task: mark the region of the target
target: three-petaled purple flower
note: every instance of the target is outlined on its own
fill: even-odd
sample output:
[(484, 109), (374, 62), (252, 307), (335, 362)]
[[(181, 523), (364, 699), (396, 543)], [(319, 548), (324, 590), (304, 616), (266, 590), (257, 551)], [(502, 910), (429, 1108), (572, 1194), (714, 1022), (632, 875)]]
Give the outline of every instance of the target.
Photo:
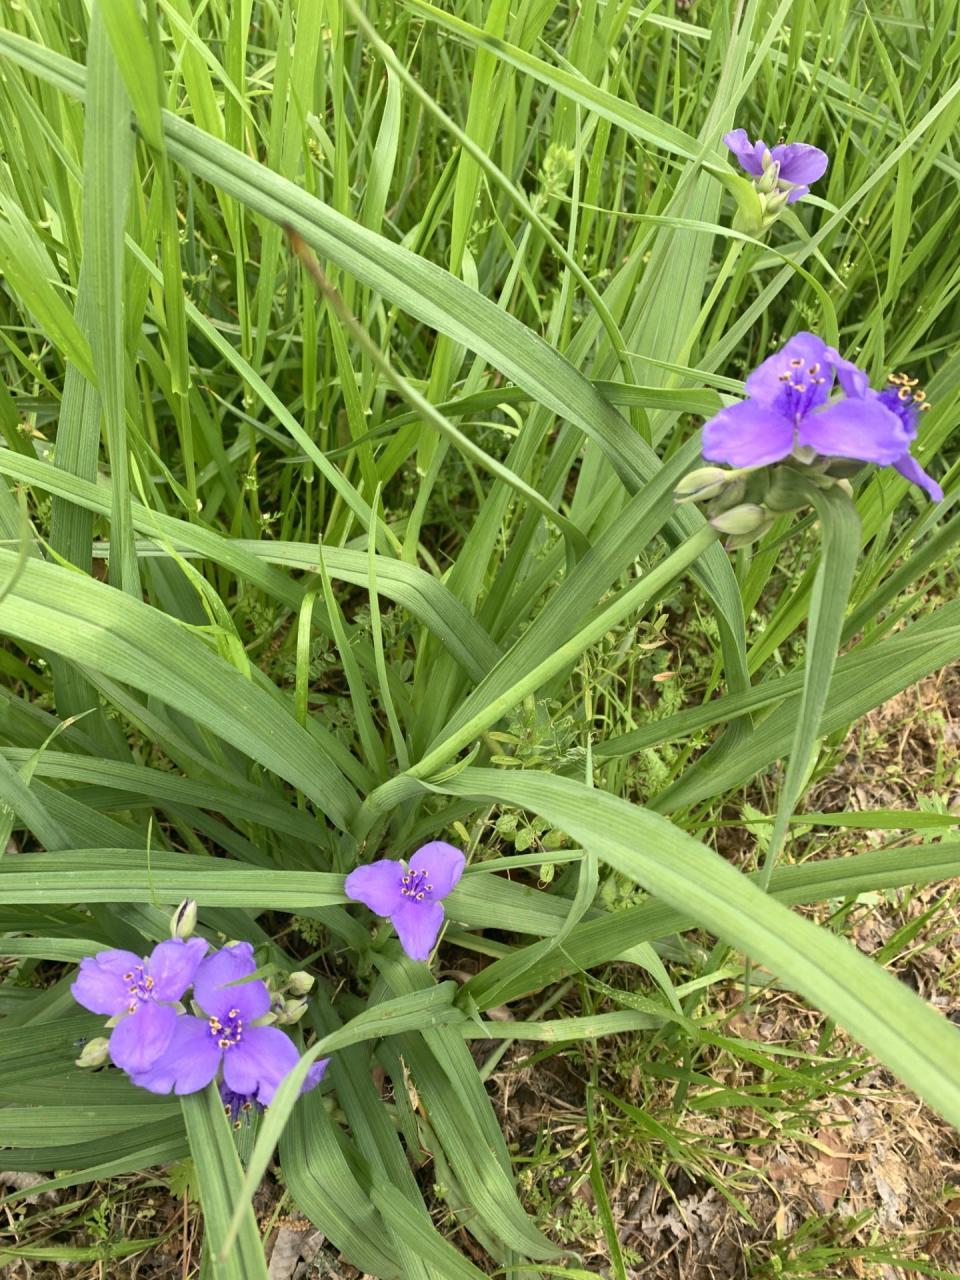
[(160, 942), (146, 959), (124, 950), (107, 950), (83, 960), (71, 991), (77, 1002), (94, 1013), (121, 1018), (110, 1035), (109, 1052), (113, 1063), (132, 1075), (147, 1070), (168, 1048), (179, 1022), (175, 1005), (191, 985), (209, 945), (202, 937), (186, 940), (174, 939)]
[[(271, 1103), (280, 1084), (301, 1056), (293, 1042), (280, 1028), (255, 1023), (270, 1011), (271, 995), (264, 981), (249, 978), (256, 970), (251, 943), (241, 942), (224, 948), (201, 962), (194, 978), (194, 998), (207, 1017), (179, 1016), (165, 1051), (144, 1070), (130, 1073), (134, 1083), (155, 1093), (189, 1094), (203, 1088), (215, 1078), (222, 1063), (223, 1083), (234, 1101), (236, 1096), (265, 1107)], [(322, 1077), (328, 1060), (320, 1060), (310, 1068), (302, 1090), (312, 1088)]]
[(758, 180), (758, 185), (766, 192), (778, 192), (786, 195), (785, 204), (792, 204), (809, 193), (810, 184), (821, 178), (828, 166), (829, 160), (827, 154), (813, 145), (796, 142), (776, 145), (771, 150), (761, 139), (751, 143), (745, 130), (741, 128), (724, 135), (723, 141), (735, 156), (744, 170)]
[(444, 917), (441, 901), (450, 893), (462, 875), (466, 861), (463, 853), (447, 842), (433, 841), (419, 848), (407, 863), (399, 860), (385, 859), (355, 869), (346, 879), (344, 889), (348, 897), (364, 904), (377, 914), (389, 918), (407, 955), (414, 960), (427, 960), (440, 932)]
[[(782, 350), (762, 363), (746, 380), (747, 399), (721, 410), (703, 427), (703, 455), (707, 460), (725, 462), (737, 468), (756, 468), (777, 462), (793, 454), (808, 463), (815, 455), (895, 466), (905, 477), (922, 486), (937, 501), (943, 495), (938, 485), (923, 471), (909, 453), (910, 442), (916, 437), (917, 401), (912, 382), (899, 382), (879, 393), (869, 387), (866, 374), (815, 335), (802, 331), (786, 343)], [(828, 401), (836, 379), (845, 395), (839, 400)]]

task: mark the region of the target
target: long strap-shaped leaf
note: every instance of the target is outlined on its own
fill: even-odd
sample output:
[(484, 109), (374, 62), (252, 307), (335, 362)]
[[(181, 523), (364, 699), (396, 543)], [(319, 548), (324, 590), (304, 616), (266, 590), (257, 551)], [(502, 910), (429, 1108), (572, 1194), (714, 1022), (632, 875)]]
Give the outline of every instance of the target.
[[(181, 554), (198, 554), (228, 568), (294, 609), (299, 606), (305, 588), (268, 566), (272, 561), (286, 568), (318, 572), (321, 556), (331, 577), (366, 587), (369, 583), (368, 558), (366, 552), (279, 541), (256, 542), (226, 538), (214, 531), (132, 503), (133, 527), (140, 533), (164, 539)], [(438, 638), (462, 667), (474, 680), (480, 680), (500, 658), (500, 651), (483, 628), (443, 583), (418, 567), (384, 556), (377, 556), (377, 590), (405, 608)], [(89, 481), (63, 473), (49, 463), (0, 450), (0, 473), (40, 488), (88, 510), (108, 514), (112, 511), (108, 490)]]
[(794, 810), (801, 797), (805, 776), (815, 749), (822, 715), (830, 687), (860, 545), (860, 523), (854, 503), (840, 489), (818, 490), (811, 483), (807, 488), (820, 518), (822, 537), (822, 551), (813, 589), (808, 624), (808, 637), (803, 688), (798, 719), (772, 830), (765, 854), (761, 880), (763, 888), (767, 888)]
[(488, 769), (470, 768), (431, 789), (445, 794), (518, 805), (540, 814), (622, 873), (774, 972), (836, 1020), (954, 1125), (960, 1125), (960, 1033), (901, 983), (838, 936), (797, 915), (770, 898), (715, 853), (659, 815), (582, 783), (530, 771), (514, 774)]
[[(206, 1236), (205, 1246), (217, 1280), (267, 1280), (267, 1269), (255, 1215), (249, 1198), (243, 1198), (241, 1164), (216, 1086), (211, 1084), (204, 1091), (184, 1097), (181, 1102), (191, 1152), (197, 1172)], [(231, 1216), (235, 1210), (238, 1220), (236, 1247), (225, 1258), (219, 1256)]]
[[(53, 564), (30, 560), (24, 565), (14, 587), (0, 604), (0, 630), (24, 643), (40, 646), (149, 694), (190, 716), (300, 789), (341, 828), (346, 826), (358, 807), (357, 795), (333, 761), (343, 751), (332, 737), (307, 733), (269, 692), (218, 656), (198, 637), (166, 615), (103, 584)], [(0, 578), (8, 578), (16, 562), (15, 553), (0, 550)]]
[[(659, 471), (658, 457), (592, 383), (550, 345), (508, 313), (439, 266), (351, 221), (291, 182), (209, 134), (165, 111), (162, 122), (169, 156), (191, 172), (275, 222), (292, 226), (318, 253), (413, 316), (486, 359), (548, 409), (567, 420), (598, 444), (627, 489), (633, 493)], [(718, 603), (728, 676), (737, 689), (748, 684), (742, 659), (743, 623), (738, 591), (726, 555), (717, 546), (704, 554), (697, 571)], [(83, 67), (9, 31), (0, 31), (0, 53), (72, 96), (83, 97), (86, 83)], [(675, 512), (670, 524), (678, 536), (688, 536), (702, 527), (702, 516), (684, 506)]]

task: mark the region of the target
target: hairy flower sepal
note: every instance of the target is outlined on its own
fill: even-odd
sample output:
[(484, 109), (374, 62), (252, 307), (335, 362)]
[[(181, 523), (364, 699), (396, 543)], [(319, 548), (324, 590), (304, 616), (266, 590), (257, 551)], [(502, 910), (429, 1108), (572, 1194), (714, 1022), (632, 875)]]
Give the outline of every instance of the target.
[(408, 861), (385, 859), (357, 868), (346, 877), (344, 888), (347, 897), (362, 903), (378, 915), (388, 918), (394, 926), (404, 951), (413, 960), (426, 961), (434, 947), (444, 920), (442, 901), (452, 890), (462, 875), (466, 859), (462, 852), (446, 842), (434, 841), (419, 848)]
[(733, 230), (754, 238), (762, 238), (781, 215), (789, 202), (789, 192), (777, 190), (774, 179), (772, 187), (767, 184), (767, 189), (761, 189), (761, 183), (754, 184), (725, 168), (708, 164), (704, 166), (726, 189), (734, 198), (736, 209), (731, 225)]
[(781, 466), (773, 469), (770, 476), (770, 483), (764, 498), (764, 504), (770, 511), (783, 512), (800, 509), (810, 504), (810, 483), (820, 488), (833, 486), (835, 480), (824, 473), (814, 473), (809, 470), (805, 473), (794, 467)]

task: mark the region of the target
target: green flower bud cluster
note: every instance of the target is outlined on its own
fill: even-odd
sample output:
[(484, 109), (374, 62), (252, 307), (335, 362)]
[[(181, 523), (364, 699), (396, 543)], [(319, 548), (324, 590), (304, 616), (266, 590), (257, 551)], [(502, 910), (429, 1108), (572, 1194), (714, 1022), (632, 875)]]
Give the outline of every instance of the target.
[(802, 459), (792, 459), (773, 467), (743, 468), (737, 469), (708, 465), (688, 473), (674, 489), (674, 498), (679, 503), (704, 503), (706, 515), (712, 526), (725, 535), (727, 549), (735, 549), (759, 540), (781, 513), (809, 506), (809, 487), (811, 483), (820, 488), (839, 487), (852, 497), (849, 477), (864, 464), (846, 459), (817, 458), (812, 462)]

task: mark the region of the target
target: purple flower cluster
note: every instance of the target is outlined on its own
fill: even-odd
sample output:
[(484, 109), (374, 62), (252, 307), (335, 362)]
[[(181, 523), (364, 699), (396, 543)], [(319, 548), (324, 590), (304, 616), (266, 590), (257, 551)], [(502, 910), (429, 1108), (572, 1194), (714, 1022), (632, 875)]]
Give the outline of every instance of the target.
[[(916, 382), (902, 374), (891, 375), (890, 384), (880, 392), (870, 388), (866, 374), (811, 332), (802, 332), (791, 338), (779, 352), (765, 360), (746, 380), (747, 399), (719, 411), (703, 428), (703, 456), (710, 461), (725, 462), (737, 468), (758, 468), (790, 458), (810, 466), (819, 459), (847, 459), (892, 466), (912, 482), (922, 487), (935, 502), (943, 498), (942, 490), (911, 455), (910, 445), (917, 435), (918, 414), (927, 407), (923, 392), (916, 389)], [(835, 382), (840, 386), (841, 397), (830, 399)]]
[[(257, 970), (251, 943), (237, 942), (207, 956), (208, 944), (202, 938), (173, 939), (160, 943), (146, 959), (122, 950), (105, 951), (83, 960), (71, 991), (76, 1001), (92, 1012), (109, 1016), (114, 1023), (108, 1046), (110, 1060), (128, 1074), (133, 1083), (154, 1093), (190, 1094), (204, 1088), (218, 1076), (225, 1105), (234, 1119), (243, 1111), (270, 1105), (282, 1080), (295, 1067), (300, 1055), (293, 1041), (278, 1027), (266, 1024), (273, 1000), (265, 982), (250, 976)], [(313, 1088), (322, 1078), (328, 1059), (311, 1066), (303, 1090)], [(202, 1016), (187, 1013), (180, 1002), (192, 985), (194, 1002)]]

